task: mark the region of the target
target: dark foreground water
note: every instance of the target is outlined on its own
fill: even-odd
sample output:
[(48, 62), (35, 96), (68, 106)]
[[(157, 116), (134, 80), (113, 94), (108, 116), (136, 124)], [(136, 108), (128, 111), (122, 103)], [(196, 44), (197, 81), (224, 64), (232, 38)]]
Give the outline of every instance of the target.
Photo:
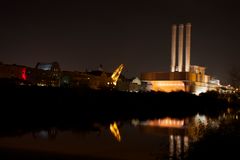
[(154, 160), (159, 159), (163, 160), (168, 159), (183, 159), (187, 156), (187, 152), (191, 146), (192, 142), (196, 142), (209, 128), (213, 129), (217, 129), (221, 121), (236, 119), (238, 119), (238, 115), (227, 112), (213, 118), (198, 114), (193, 116), (179, 119), (171, 117), (158, 118), (141, 120), (137, 119), (133, 119), (125, 121), (112, 121), (108, 123), (104, 123), (93, 122), (83, 126), (81, 122), (79, 122), (79, 127), (68, 128), (52, 127), (48, 128), (20, 129), (11, 129), (1, 130), (0, 137), (0, 159), (82, 159), (123, 159)]

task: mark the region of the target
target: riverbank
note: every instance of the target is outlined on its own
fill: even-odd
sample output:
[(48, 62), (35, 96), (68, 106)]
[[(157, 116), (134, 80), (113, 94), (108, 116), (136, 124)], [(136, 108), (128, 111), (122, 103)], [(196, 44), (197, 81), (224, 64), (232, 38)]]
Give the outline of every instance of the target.
[(42, 125), (40, 124), (49, 125), (54, 125), (58, 124), (63, 125), (78, 123), (82, 121), (100, 121), (116, 119), (117, 120), (125, 120), (129, 118), (139, 118), (139, 119), (171, 116), (180, 118), (195, 115), (196, 113), (209, 115), (211, 116), (215, 116), (224, 111), (231, 105), (226, 99), (220, 97), (215, 93), (208, 93), (198, 96), (183, 92), (171, 92), (173, 93), (155, 92), (131, 93), (130, 92), (89, 90), (90, 89), (78, 88), (73, 89), (67, 88), (56, 88), (34, 87), (19, 87), (5, 88), (3, 87), (0, 94), (1, 98), (1, 117), (0, 115), (1, 125), (7, 124), (16, 125)]

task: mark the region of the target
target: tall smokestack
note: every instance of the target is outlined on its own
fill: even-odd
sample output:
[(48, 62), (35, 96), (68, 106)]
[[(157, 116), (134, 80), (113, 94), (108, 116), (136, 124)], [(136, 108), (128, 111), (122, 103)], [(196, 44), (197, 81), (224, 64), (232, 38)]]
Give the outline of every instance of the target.
[(181, 72), (182, 72), (183, 66), (183, 37), (184, 25), (182, 24), (181, 23), (178, 27), (179, 31), (178, 48), (178, 71)]
[(171, 50), (171, 72), (175, 72), (176, 64), (176, 34), (177, 26), (176, 25), (172, 25), (172, 35)]
[(185, 72), (189, 72), (190, 70), (190, 50), (191, 46), (190, 48), (191, 42), (191, 23), (187, 23), (186, 26), (186, 41), (185, 56)]

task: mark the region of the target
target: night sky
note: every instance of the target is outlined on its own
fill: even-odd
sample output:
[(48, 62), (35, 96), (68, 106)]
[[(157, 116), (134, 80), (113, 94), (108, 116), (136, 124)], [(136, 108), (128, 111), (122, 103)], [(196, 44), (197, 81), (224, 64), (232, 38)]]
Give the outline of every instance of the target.
[(240, 58), (240, 15), (239, 6), (236, 1), (227, 0), (225, 1), (218, 0), (218, 1), (169, 0), (147, 1), (143, 2), (139, 1), (134, 2), (126, 1), (105, 1), (101, 0), (95, 1), (72, 1), (68, 0), (64, 1), (58, 0), (54, 1), (46, 0), (22, 1), (7, 1), (1, 2), (0, 9), (0, 17), (1, 21), (0, 30), (0, 61), (7, 64), (20, 64), (34, 67), (37, 62), (47, 62), (58, 61), (62, 70), (76, 70), (81, 71), (98, 69), (99, 63), (103, 65), (104, 70), (109, 71), (113, 71), (119, 64), (123, 63), (126, 67), (122, 73), (129, 78), (137, 76), (142, 72), (153, 71), (169, 71), (170, 64), (171, 42), (171, 28), (172, 24), (177, 24), (191, 22), (192, 26), (191, 65), (199, 65), (207, 67), (207, 73), (223, 81), (227, 80), (229, 70), (234, 66), (238, 65)]

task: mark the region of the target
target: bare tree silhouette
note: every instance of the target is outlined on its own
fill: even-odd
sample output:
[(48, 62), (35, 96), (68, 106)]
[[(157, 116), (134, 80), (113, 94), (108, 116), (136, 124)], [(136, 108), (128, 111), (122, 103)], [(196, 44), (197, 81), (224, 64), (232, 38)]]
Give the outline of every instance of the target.
[(229, 71), (229, 78), (231, 79), (229, 79), (231, 83), (231, 85), (235, 87), (239, 87), (240, 85), (240, 66), (233, 66)]

